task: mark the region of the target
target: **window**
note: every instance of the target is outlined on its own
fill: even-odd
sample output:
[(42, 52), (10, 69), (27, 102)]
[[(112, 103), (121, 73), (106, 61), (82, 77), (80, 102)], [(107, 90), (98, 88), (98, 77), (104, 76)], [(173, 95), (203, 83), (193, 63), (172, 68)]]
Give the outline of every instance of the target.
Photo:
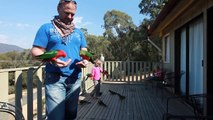
[(165, 63), (169, 63), (170, 61), (170, 48), (169, 50), (170, 46), (170, 42), (169, 35), (166, 35), (163, 39), (163, 59)]

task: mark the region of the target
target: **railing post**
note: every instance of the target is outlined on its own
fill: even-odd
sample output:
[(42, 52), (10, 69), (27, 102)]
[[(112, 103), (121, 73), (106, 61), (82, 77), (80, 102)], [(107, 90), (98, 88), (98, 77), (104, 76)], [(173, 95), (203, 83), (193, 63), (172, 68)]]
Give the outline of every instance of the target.
[(127, 72), (126, 67), (126, 63), (127, 65), (126, 61), (123, 61), (123, 65), (124, 75), (124, 82), (126, 82), (126, 70)]
[(36, 75), (37, 75), (38, 79), (37, 80), (37, 118), (38, 120), (42, 120), (42, 111), (43, 113), (42, 104), (43, 104), (42, 99), (43, 98), (42, 91), (42, 68), (39, 68)]
[(23, 106), (22, 100), (23, 102), (22, 97), (22, 71), (15, 71), (15, 106), (18, 108), (22, 111), (22, 104)]
[(133, 81), (139, 82), (138, 79), (138, 62), (136, 60), (135, 65), (136, 69), (135, 67), (136, 71), (134, 72), (136, 72), (135, 77), (136, 75), (136, 80)]
[(8, 83), (9, 79), (8, 76), (8, 72), (4, 72), (0, 73), (1, 78), (0, 79), (1, 83), (0, 84), (0, 92), (1, 90), (0, 95), (0, 101), (3, 102), (8, 102), (8, 88), (9, 84)]
[(119, 61), (119, 69), (120, 75), (119, 73), (120, 79), (121, 82), (122, 80), (123, 73), (122, 68), (122, 63), (123, 62)]
[(131, 76), (130, 71), (130, 61), (127, 61), (127, 68), (128, 74), (127, 72), (128, 79), (128, 83), (130, 83), (130, 74)]
[(28, 72), (27, 73), (27, 95), (28, 93), (27, 98), (27, 120), (33, 120), (33, 72), (34, 68), (29, 68)]
[(131, 71), (132, 75), (131, 73), (132, 77), (131, 82), (134, 82), (134, 71), (135, 73), (134, 68), (134, 63), (136, 62), (132, 61), (131, 60), (130, 65), (131, 69), (130, 67)]
[(115, 70), (114, 72), (115, 68), (115, 62), (113, 61), (111, 62), (109, 63), (111, 63), (110, 68), (111, 66), (112, 79), (110, 80), (115, 81)]

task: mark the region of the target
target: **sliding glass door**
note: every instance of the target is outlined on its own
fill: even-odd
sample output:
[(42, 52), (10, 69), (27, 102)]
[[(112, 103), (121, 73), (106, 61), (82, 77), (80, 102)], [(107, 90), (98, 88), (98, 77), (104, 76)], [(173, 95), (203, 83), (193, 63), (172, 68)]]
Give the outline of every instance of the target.
[(180, 83), (180, 92), (182, 95), (189, 94), (196, 94), (203, 93), (203, 47), (203, 22), (202, 17), (198, 18), (199, 19), (194, 20), (188, 24), (181, 28), (180, 33), (180, 58), (180, 69), (181, 71), (185, 71), (186, 75), (185, 73), (181, 78)]
[(203, 93), (203, 58), (203, 23), (202, 19), (199, 19), (190, 24), (189, 29), (189, 94), (196, 94)]

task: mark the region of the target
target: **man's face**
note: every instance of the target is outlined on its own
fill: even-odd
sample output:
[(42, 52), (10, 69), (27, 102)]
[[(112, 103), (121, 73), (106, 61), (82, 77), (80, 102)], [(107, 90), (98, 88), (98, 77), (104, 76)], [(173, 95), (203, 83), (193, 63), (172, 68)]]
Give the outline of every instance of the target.
[(61, 4), (64, 4), (60, 6), (59, 11), (60, 18), (61, 18), (63, 22), (67, 23), (71, 23), (73, 20), (74, 16), (76, 12), (76, 5), (74, 3), (70, 2), (65, 2)]

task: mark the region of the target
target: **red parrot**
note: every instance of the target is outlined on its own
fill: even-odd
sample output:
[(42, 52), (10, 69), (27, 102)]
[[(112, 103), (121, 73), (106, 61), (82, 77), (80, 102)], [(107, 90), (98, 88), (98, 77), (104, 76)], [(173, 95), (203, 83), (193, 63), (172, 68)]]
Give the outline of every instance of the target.
[(52, 51), (47, 51), (40, 55), (34, 57), (37, 57), (35, 58), (42, 60), (42, 62), (38, 67), (33, 73), (34, 75), (38, 69), (44, 64), (47, 62), (54, 62), (60, 57), (66, 57), (66, 53), (64, 51), (60, 50), (50, 50)]
[(81, 56), (83, 60), (75, 64), (77, 65), (81, 67), (81, 68), (85, 68), (88, 63), (88, 61), (89, 61), (94, 64), (93, 55), (93, 53), (91, 53), (85, 50), (81, 50), (80, 52), (80, 56)]
[(108, 71), (104, 70), (103, 69), (103, 73), (102, 71), (103, 75), (106, 75), (108, 78)]
[(85, 59), (93, 63), (94, 63), (93, 57), (93, 53), (91, 53), (85, 50), (81, 50), (80, 52), (80, 56), (84, 59)]
[(60, 57), (66, 57), (66, 53), (64, 51), (60, 50), (52, 50), (50, 51), (44, 52), (43, 54), (36, 56), (36, 58), (41, 60), (44, 61), (56, 61), (56, 59), (58, 59)]

